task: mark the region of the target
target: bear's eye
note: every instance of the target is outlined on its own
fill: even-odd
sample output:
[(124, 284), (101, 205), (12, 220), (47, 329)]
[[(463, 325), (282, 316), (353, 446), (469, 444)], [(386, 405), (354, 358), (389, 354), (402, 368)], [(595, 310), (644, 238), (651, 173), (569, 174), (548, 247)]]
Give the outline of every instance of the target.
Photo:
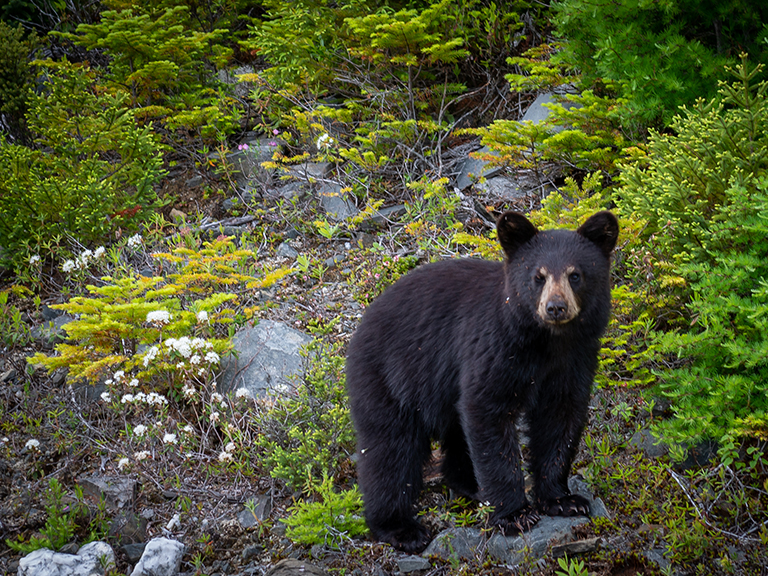
[(581, 279), (581, 275), (577, 272), (572, 272), (569, 276), (569, 281), (573, 284), (579, 283)]
[(536, 284), (541, 285), (545, 284), (546, 280), (546, 279), (545, 275), (541, 273), (537, 273), (534, 278), (534, 280)]

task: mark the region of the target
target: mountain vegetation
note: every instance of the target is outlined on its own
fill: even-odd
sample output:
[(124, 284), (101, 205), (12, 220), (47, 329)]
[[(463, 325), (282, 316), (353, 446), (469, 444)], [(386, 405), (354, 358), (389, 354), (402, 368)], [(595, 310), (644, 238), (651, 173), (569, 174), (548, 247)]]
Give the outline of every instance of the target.
[[(344, 392), (344, 350), (363, 309), (393, 281), (420, 263), (455, 257), (501, 258), (491, 221), (506, 209), (524, 210), (538, 227), (575, 227), (596, 210), (612, 209), (620, 219), (622, 234), (613, 259), (613, 318), (605, 336), (589, 424), (575, 468), (612, 513), (578, 529), (580, 539), (599, 538), (605, 544), (568, 561), (548, 556), (512, 568), (486, 560), (435, 560), (430, 574), (765, 574), (768, 558), (768, 4), (761, 0), (559, 0), (377, 1), (175, 0), (11, 0), (0, 9), (0, 569), (34, 549), (114, 538), (106, 505), (88, 502), (76, 480), (95, 471), (140, 479), (142, 499), (157, 510), (156, 532), (176, 515), (188, 526), (185, 571), (205, 575), (225, 556), (238, 570), (244, 543), (258, 542), (260, 567), (291, 555), (314, 560), (339, 574), (394, 572), (397, 554), (367, 540), (354, 468), (354, 438)], [(237, 330), (261, 320), (279, 320), (314, 336), (292, 390), (258, 399), (216, 386)], [(435, 531), (464, 526), (485, 527), (488, 511), (479, 503), (457, 500), (433, 482), (421, 501), (425, 523)], [(215, 522), (227, 497), (242, 506), (253, 493), (270, 493), (274, 509), (254, 527), (233, 532)], [(457, 184), (468, 158), (517, 183), (517, 194), (493, 194), (489, 177), (471, 173), (469, 185)], [(544, 93), (552, 96), (545, 122), (522, 121), (525, 110)], [(64, 333), (51, 336), (50, 321), (70, 317)], [(662, 455), (649, 456), (637, 438), (649, 438)]]

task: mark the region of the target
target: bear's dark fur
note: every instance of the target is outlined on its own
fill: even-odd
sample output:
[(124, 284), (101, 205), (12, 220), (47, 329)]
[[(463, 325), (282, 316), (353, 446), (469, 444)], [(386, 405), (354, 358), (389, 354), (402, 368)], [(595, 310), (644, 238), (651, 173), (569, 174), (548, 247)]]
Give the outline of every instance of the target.
[[(506, 255), (504, 263), (460, 258), (424, 266), (401, 278), (370, 306), (348, 347), (347, 384), (358, 441), (358, 481), (364, 497), (367, 523), (374, 537), (407, 552), (418, 552), (428, 544), (429, 532), (414, 518), (414, 507), (422, 485), (422, 468), (431, 456), (430, 440), (441, 441), (443, 480), (457, 493), (489, 502), (495, 509), (490, 520), (510, 534), (532, 527), (542, 514), (571, 516), (590, 513), (586, 499), (569, 493), (566, 480), (585, 424), (601, 336), (608, 322), (610, 307), (609, 259), (618, 237), (618, 221), (609, 211), (595, 214), (576, 231), (557, 230), (539, 231), (522, 215), (507, 211), (497, 223), (498, 237)], [(530, 470), (535, 481), (533, 507), (527, 504), (515, 422), (521, 414), (527, 419), (530, 438)]]

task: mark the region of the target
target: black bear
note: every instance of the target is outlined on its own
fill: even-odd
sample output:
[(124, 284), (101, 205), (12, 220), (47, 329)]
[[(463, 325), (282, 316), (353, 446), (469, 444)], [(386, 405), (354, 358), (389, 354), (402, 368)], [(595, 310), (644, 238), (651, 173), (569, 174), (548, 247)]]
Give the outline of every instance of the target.
[[(538, 230), (521, 213), (505, 212), (497, 223), (498, 238), (507, 258), (502, 262), (458, 258), (420, 267), (400, 279), (370, 305), (348, 347), (347, 386), (358, 445), (358, 480), (364, 499), (366, 520), (374, 537), (406, 552), (417, 553), (429, 543), (429, 531), (415, 519), (415, 503), (422, 486), (422, 467), (431, 457), (431, 439), (441, 442), (443, 480), (456, 492), (489, 503), (495, 508), (490, 520), (508, 534), (531, 528), (542, 514), (567, 516), (589, 514), (589, 501), (568, 491), (567, 478), (584, 428), (602, 334), (610, 313), (610, 256), (618, 238), (619, 224), (611, 212), (598, 212), (576, 230)], [(527, 503), (516, 426), (517, 416), (524, 416), (528, 425), (530, 470), (534, 480), (533, 507)]]

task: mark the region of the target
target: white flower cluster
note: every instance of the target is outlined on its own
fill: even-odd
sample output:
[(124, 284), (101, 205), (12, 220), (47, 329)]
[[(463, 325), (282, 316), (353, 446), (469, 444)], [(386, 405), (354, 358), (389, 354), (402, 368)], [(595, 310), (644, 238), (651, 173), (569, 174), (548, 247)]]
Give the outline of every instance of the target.
[[(176, 368), (183, 369), (187, 367), (185, 361), (190, 365), (198, 367), (198, 373), (201, 375), (205, 374), (207, 369), (202, 363), (212, 365), (220, 363), (220, 356), (213, 349), (213, 344), (199, 337), (194, 338), (184, 337), (179, 338), (170, 338), (165, 341), (165, 345), (168, 347), (169, 351), (176, 352), (186, 360), (176, 363)], [(193, 392), (184, 391), (187, 396), (191, 396)], [(145, 359), (145, 363), (150, 362)]]
[(121, 371), (118, 371), (113, 374), (113, 378), (111, 379), (106, 380), (105, 383), (108, 386), (113, 384), (119, 384), (123, 382), (125, 375), (124, 371), (120, 370)]
[(146, 432), (147, 430), (146, 426), (142, 425), (143, 424), (139, 424), (134, 427), (133, 431), (136, 436), (143, 436)]
[(171, 317), (170, 313), (165, 310), (157, 310), (148, 312), (146, 318), (146, 322), (158, 325), (166, 324), (170, 321)]
[(134, 404), (145, 403), (151, 406), (159, 406), (169, 403), (166, 397), (155, 392), (151, 392), (148, 394), (141, 392), (134, 394), (128, 393), (123, 395), (121, 399), (121, 403), (126, 404)]
[(29, 264), (32, 265), (36, 264), (36, 263), (40, 262), (41, 258), (39, 255), (35, 254), (35, 255), (30, 256), (29, 260)]
[(39, 451), (40, 442), (36, 439), (30, 439), (26, 442), (25, 447), (25, 449), (33, 451)]
[(185, 358), (189, 359), (192, 355), (194, 351), (201, 350), (211, 350), (213, 347), (212, 343), (198, 337), (191, 339), (185, 336), (177, 339), (175, 338), (170, 338), (165, 341), (165, 345), (170, 349), (174, 350)]
[(202, 311), (197, 312), (196, 317), (198, 323), (206, 323), (208, 320), (208, 312), (204, 310), (200, 310)]
[(232, 461), (233, 457), (232, 453), (236, 450), (236, 446), (234, 442), (229, 442), (225, 447), (224, 451), (220, 452), (217, 459), (221, 462), (225, 462)]
[(127, 239), (127, 246), (131, 248), (136, 248), (142, 245), (142, 238), (140, 234), (136, 234)]
[(150, 453), (147, 451), (139, 451), (135, 453), (134, 452), (134, 457), (137, 461), (141, 461), (146, 459), (150, 457)]
[(325, 133), (319, 137), (316, 143), (317, 150), (330, 149), (336, 141), (327, 133)]
[[(105, 248), (102, 246), (93, 251), (86, 249), (78, 257), (73, 260), (66, 260), (62, 266), (62, 270), (65, 274), (76, 270), (85, 269), (92, 261), (97, 260), (103, 257), (105, 253)], [(33, 263), (31, 258), (29, 263)]]
[(144, 367), (148, 367), (151, 362), (156, 358), (159, 352), (159, 348), (157, 346), (153, 346), (146, 350), (143, 360)]
[(125, 468), (129, 466), (130, 462), (131, 461), (127, 458), (121, 458), (118, 463), (118, 469), (122, 471)]

